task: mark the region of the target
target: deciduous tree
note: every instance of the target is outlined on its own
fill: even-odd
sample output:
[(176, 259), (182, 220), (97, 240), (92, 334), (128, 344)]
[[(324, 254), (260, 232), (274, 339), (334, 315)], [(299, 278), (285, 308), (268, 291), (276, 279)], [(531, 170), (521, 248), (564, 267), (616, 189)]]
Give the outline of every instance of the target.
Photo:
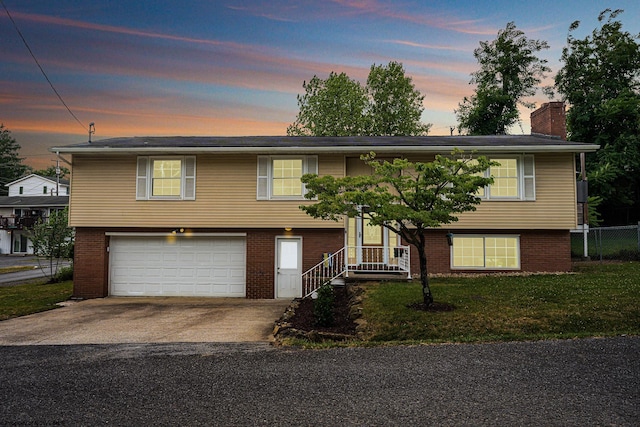
[(351, 79), (344, 73), (339, 74), (331, 72), (326, 81), (315, 76), (307, 83), (302, 83), (306, 93), (297, 97), (300, 110), (294, 123), (287, 128), (287, 134), (291, 136), (355, 136), (365, 134), (368, 126), (366, 122), (367, 97), (366, 91), (359, 82)]
[(522, 105), (528, 108), (534, 108), (534, 104), (524, 98), (535, 94), (538, 85), (550, 69), (546, 64), (546, 60), (538, 58), (536, 54), (542, 50), (549, 48), (547, 42), (527, 38), (523, 32), (517, 29), (513, 22), (509, 22), (504, 29), (499, 31), (496, 39), (490, 42), (486, 41), (480, 42), (480, 47), (474, 50), (474, 56), (480, 65), (480, 69), (472, 74), (471, 84), (476, 84), (475, 94), (470, 97), (465, 97), (456, 110), (459, 131), (472, 135), (482, 135), (505, 134), (509, 127), (520, 121), (518, 105)]
[(412, 136), (427, 135), (430, 125), (421, 122), (421, 115), (424, 110), (423, 102), (424, 96), (415, 87), (410, 76), (406, 76), (402, 63), (391, 62), (387, 65), (372, 65), (367, 81), (367, 89), (369, 96), (369, 120), (370, 126), (369, 135), (384, 136)]
[(451, 156), (438, 155), (433, 162), (411, 162), (405, 159), (394, 159), (393, 162), (376, 160), (374, 152), (361, 157), (373, 170), (372, 175), (340, 177), (307, 174), (302, 177), (308, 191), (305, 197), (309, 199), (318, 199), (316, 203), (299, 207), (311, 217), (339, 221), (345, 216), (367, 218), (371, 226), (383, 226), (401, 236), (403, 240), (416, 248), (419, 259), (424, 304), (428, 306), (434, 301), (429, 283), (425, 242), (425, 233), (429, 230), (458, 220), (456, 214), (467, 211), (473, 211), (480, 202), (477, 190), (492, 183), (494, 179), (485, 177), (481, 174), (495, 163), (483, 157), (464, 156), (458, 151)]
[[(581, 22), (577, 21), (570, 26), (566, 46), (563, 50), (561, 60), (565, 64), (555, 77), (556, 89), (570, 105), (567, 114), (568, 140), (599, 144), (601, 149), (587, 157), (587, 168), (591, 193), (602, 198), (601, 206), (604, 223), (640, 221), (640, 36), (623, 30), (621, 21), (615, 20), (622, 11), (606, 9), (598, 17), (601, 26), (582, 39), (573, 37), (574, 31), (579, 28)], [(628, 215), (616, 216), (615, 210), (624, 210)]]
[(73, 229), (67, 226), (68, 208), (62, 210), (52, 212), (47, 220), (37, 222), (29, 234), (30, 240), (32, 241), (35, 255), (46, 258), (49, 269), (49, 275), (50, 279), (56, 278), (61, 260), (70, 257), (73, 245)]
[[(56, 177), (56, 166), (51, 165), (45, 169), (35, 170), (33, 170), (33, 173), (41, 176), (48, 177)], [(60, 166), (60, 178), (64, 178), (70, 174), (70, 170), (66, 167), (62, 166)]]
[(297, 96), (299, 111), (295, 121), (287, 129), (288, 136), (358, 136), (362, 135), (397, 136), (426, 135), (431, 125), (419, 121), (424, 108), (422, 104), (424, 97), (414, 86), (410, 77), (406, 76), (402, 63), (391, 62), (387, 65), (372, 65), (366, 86), (362, 86), (359, 82), (351, 79), (344, 73), (337, 74), (332, 71), (326, 81), (315, 76), (307, 83), (302, 83), (306, 93)]

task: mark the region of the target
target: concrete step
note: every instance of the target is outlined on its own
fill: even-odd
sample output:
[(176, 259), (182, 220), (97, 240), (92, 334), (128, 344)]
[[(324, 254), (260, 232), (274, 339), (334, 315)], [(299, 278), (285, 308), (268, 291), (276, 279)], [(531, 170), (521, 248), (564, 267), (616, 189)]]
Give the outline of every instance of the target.
[(391, 272), (387, 271), (381, 272), (360, 272), (350, 271), (348, 277), (344, 279), (348, 282), (357, 281), (368, 281), (391, 280), (398, 281), (409, 280), (406, 272)]

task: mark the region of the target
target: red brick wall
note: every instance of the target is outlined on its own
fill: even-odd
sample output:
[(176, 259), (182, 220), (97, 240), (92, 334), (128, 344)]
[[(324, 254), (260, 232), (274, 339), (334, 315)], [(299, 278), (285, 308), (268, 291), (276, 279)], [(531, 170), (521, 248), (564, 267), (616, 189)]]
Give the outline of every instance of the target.
[(539, 231), (531, 231), (521, 234), (520, 240), (521, 262), (522, 271), (533, 272), (564, 272), (572, 270), (571, 255), (571, 240), (569, 231), (553, 230), (541, 230)]
[[(246, 232), (246, 254), (247, 258), (246, 281), (246, 298), (274, 298), (275, 246), (275, 237), (287, 235), (302, 237), (303, 257), (303, 272), (322, 260), (322, 253), (336, 251), (344, 245), (344, 231), (340, 229), (323, 230), (307, 229), (294, 230), (287, 232), (283, 229), (224, 230), (218, 229), (200, 229), (193, 232)], [(77, 298), (96, 298), (108, 296), (108, 237), (104, 235), (108, 231), (169, 232), (165, 229), (108, 229), (76, 228), (76, 234), (74, 268), (74, 287), (73, 296)]]
[(73, 297), (87, 299), (105, 297), (108, 293), (108, 255), (106, 250), (108, 239), (103, 229), (81, 228), (77, 228), (75, 236), (74, 259), (74, 282)]
[(246, 284), (247, 298), (274, 298), (275, 286), (275, 266), (276, 236), (283, 236), (302, 237), (303, 261), (303, 272), (312, 267), (322, 260), (323, 252), (333, 252), (344, 246), (344, 231), (340, 229), (323, 230), (305, 229), (295, 229), (290, 232), (280, 229), (267, 229), (265, 230), (248, 230), (247, 235), (247, 261)]
[(563, 102), (548, 102), (550, 103), (545, 103), (538, 109), (532, 112), (530, 116), (531, 122), (531, 134), (537, 134), (558, 136), (565, 140), (566, 140), (566, 124), (565, 107)]
[[(323, 253), (336, 251), (344, 246), (344, 231), (340, 229), (321, 230), (307, 229), (294, 230), (287, 232), (281, 229), (223, 230), (203, 230), (195, 230), (195, 232), (247, 232), (246, 252), (247, 258), (246, 283), (246, 296), (253, 299), (274, 297), (275, 274), (275, 236), (301, 236), (303, 248), (303, 271), (310, 268), (322, 260)], [(108, 296), (108, 237), (104, 235), (107, 229), (77, 228), (76, 233), (74, 268), (74, 287), (73, 296), (77, 298), (94, 298)], [(532, 272), (541, 271), (546, 272), (571, 271), (570, 242), (570, 235), (568, 231), (543, 230), (537, 231), (522, 230), (505, 232), (498, 230), (466, 230), (455, 232), (459, 234), (516, 234), (520, 236), (521, 263), (521, 271)], [(446, 239), (447, 229), (430, 231), (426, 236), (428, 267), (429, 273), (450, 273), (450, 249)], [(411, 247), (412, 274), (419, 275), (419, 263), (417, 250)], [(109, 231), (124, 231), (167, 232), (168, 230), (117, 229)]]
[[(570, 271), (572, 267), (571, 260), (570, 235), (569, 231), (557, 230), (465, 230), (456, 232), (453, 234), (502, 235), (520, 235), (521, 271), (526, 272), (563, 272)], [(426, 236), (427, 260), (429, 273), (451, 273), (450, 262), (450, 250), (446, 237), (447, 231), (443, 229), (430, 231)], [(419, 262), (417, 250), (411, 246), (411, 270), (413, 276), (419, 274)], [(459, 269), (454, 272), (461, 272)]]

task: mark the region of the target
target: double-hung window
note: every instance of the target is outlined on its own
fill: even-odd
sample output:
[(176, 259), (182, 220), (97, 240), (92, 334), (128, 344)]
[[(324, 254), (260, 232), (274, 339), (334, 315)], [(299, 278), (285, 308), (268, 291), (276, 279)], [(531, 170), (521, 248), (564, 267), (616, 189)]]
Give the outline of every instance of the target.
[(499, 165), (490, 167), (484, 174), (487, 177), (493, 177), (494, 182), (484, 188), (479, 190), (478, 196), (487, 200), (535, 200), (535, 176), (534, 155), (528, 155), (508, 156), (493, 156), (488, 159), (499, 163)]
[(195, 200), (195, 167), (196, 165), (195, 156), (162, 157), (144, 156), (139, 156), (137, 160), (136, 200)]
[(519, 236), (486, 236), (465, 235), (461, 236), (454, 236), (451, 254), (451, 269), (511, 269), (515, 270), (520, 269), (520, 247)]
[(302, 175), (309, 173), (317, 174), (318, 168), (318, 161), (317, 156), (258, 156), (257, 163), (257, 200), (298, 200), (303, 199), (306, 192), (304, 185), (301, 181)]

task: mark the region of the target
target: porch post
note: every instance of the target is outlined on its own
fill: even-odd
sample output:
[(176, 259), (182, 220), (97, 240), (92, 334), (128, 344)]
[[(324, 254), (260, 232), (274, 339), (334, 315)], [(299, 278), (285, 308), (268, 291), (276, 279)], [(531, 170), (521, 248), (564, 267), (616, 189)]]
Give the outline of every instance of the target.
[(349, 219), (347, 216), (345, 219), (344, 235), (343, 258), (343, 265), (344, 277), (347, 278), (349, 277), (348, 262), (348, 229)]

